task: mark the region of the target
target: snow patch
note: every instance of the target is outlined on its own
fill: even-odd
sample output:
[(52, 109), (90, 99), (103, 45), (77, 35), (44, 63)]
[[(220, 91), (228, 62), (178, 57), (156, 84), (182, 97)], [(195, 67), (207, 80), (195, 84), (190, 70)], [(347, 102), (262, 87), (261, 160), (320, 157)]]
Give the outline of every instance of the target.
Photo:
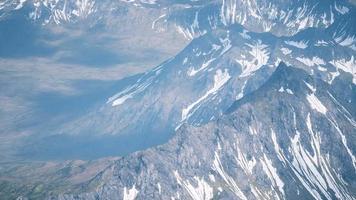
[(311, 67), (315, 66), (324, 65), (326, 64), (324, 60), (316, 56), (311, 59), (310, 58), (298, 57), (296, 59), (301, 62), (307, 66)]
[(275, 133), (273, 129), (271, 127), (271, 135), (272, 141), (274, 145), (274, 148), (277, 154), (277, 156), (281, 162), (282, 161), (285, 165), (285, 158), (282, 150), (279, 145), (277, 141), (277, 138)]
[(356, 171), (356, 157), (354, 156), (352, 151), (348, 145), (346, 136), (343, 133), (336, 122), (334, 121), (336, 120), (329, 119), (329, 120), (332, 124), (339, 134), (342, 140), (342, 142), (350, 157), (355, 171)]
[(195, 176), (194, 178), (197, 183), (197, 186), (192, 185), (189, 180), (183, 180), (180, 176), (178, 172), (179, 171), (174, 171), (174, 174), (179, 185), (183, 186), (186, 190), (190, 196), (193, 200), (209, 200), (213, 199), (214, 194), (213, 193), (213, 188), (203, 179), (205, 178), (200, 178)]
[(335, 1), (335, 3), (334, 7), (336, 11), (343, 15), (349, 12), (349, 9), (347, 7), (340, 5), (339, 7)]
[(269, 57), (270, 53), (268, 49), (268, 46), (264, 44), (259, 40), (254, 44), (247, 44), (247, 46), (251, 48), (249, 54), (253, 57), (252, 60), (242, 59), (235, 59), (236, 62), (240, 64), (242, 68), (242, 72), (239, 77), (245, 77), (249, 76), (263, 66), (267, 64)]
[(303, 81), (306, 85), (313, 93), (316, 92), (316, 88), (310, 84), (304, 81)]
[(306, 41), (285, 41), (286, 44), (292, 46), (296, 47), (300, 49), (306, 49), (308, 46), (308, 42)]
[(287, 48), (283, 47), (284, 48), (281, 48), (282, 53), (285, 55), (288, 55), (293, 51)]
[(287, 93), (293, 95), (294, 94), (292, 90), (288, 88), (286, 90)]
[(243, 32), (239, 34), (245, 39), (250, 39), (252, 38), (248, 35), (248, 31), (247, 30), (243, 30)]
[[(182, 120), (180, 121), (183, 121), (190, 117), (197, 109), (196, 106), (203, 101), (210, 95), (216, 94), (219, 89), (232, 77), (229, 74), (227, 69), (226, 68), (223, 72), (221, 69), (218, 69), (215, 74), (214, 77), (214, 83), (213, 87), (209, 90), (201, 97), (196, 101), (187, 107), (182, 110)], [(191, 110), (194, 109), (193, 111)]]
[(239, 147), (239, 144), (237, 139), (236, 142), (234, 145), (234, 147), (237, 153), (237, 156), (234, 156), (234, 157), (236, 161), (240, 166), (242, 168), (246, 175), (252, 175), (253, 169), (255, 167), (256, 163), (256, 160), (253, 156), (250, 161), (249, 159), (248, 161), (247, 157)]
[(124, 187), (124, 193), (123, 200), (132, 200), (136, 199), (138, 192), (138, 190), (137, 190), (135, 185), (132, 185), (134, 186), (130, 189), (126, 189), (128, 188)]
[(322, 103), (315, 95), (314, 93), (307, 95), (307, 99), (312, 109), (313, 109), (325, 115), (327, 111), (327, 109)]
[(270, 159), (269, 160), (265, 154), (264, 153), (264, 158), (259, 160), (261, 161), (263, 170), (267, 175), (271, 181), (273, 186), (277, 188), (280, 193), (284, 196), (285, 196), (284, 189), (283, 190), (284, 184), (284, 183), (279, 176), (277, 172), (277, 169), (272, 165), (272, 161)]
[(157, 183), (157, 186), (159, 194), (163, 193), (162, 192), (161, 184), (159, 183)]
[(124, 104), (127, 100), (132, 98), (136, 95), (142, 92), (153, 83), (155, 79), (162, 71), (162, 69), (163, 65), (161, 65), (152, 70), (153, 71), (148, 72), (134, 84), (120, 92), (109, 98), (106, 103), (111, 103), (113, 107), (118, 106)]
[(226, 173), (224, 169), (220, 160), (220, 158), (217, 152), (215, 152), (215, 154), (213, 164), (213, 170), (214, 170), (222, 177), (224, 181), (227, 185), (230, 190), (239, 198), (243, 200), (247, 200), (247, 198), (238, 186), (234, 179)]
[(286, 92), (289, 94), (293, 95), (294, 94), (292, 90), (288, 88), (284, 89), (284, 88), (282, 85), (279, 90), (277, 91), (281, 93)]
[(353, 78), (353, 83), (356, 84), (356, 62), (354, 58), (354, 56), (351, 56), (350, 60), (343, 59), (330, 61), (330, 63), (336, 67), (337, 68), (343, 70), (343, 71), (351, 74)]
[(282, 85), (278, 91), (282, 93), (285, 91), (283, 86)]
[(207, 68), (215, 59), (216, 58), (211, 58), (213, 59), (210, 59), (202, 64), (202, 65), (199, 69), (195, 70), (194, 68), (190, 68), (188, 72), (188, 76), (193, 76), (197, 74), (199, 72)]
[(236, 100), (237, 100), (241, 99), (244, 95), (244, 91), (248, 80), (246, 80), (241, 88), (241, 89), (237, 96), (236, 95)]
[(17, 10), (21, 9), (24, 5), (24, 3), (28, 0), (19, 0), (19, 2), (17, 5), (14, 9)]
[(329, 43), (323, 40), (318, 40), (315, 45), (316, 46), (327, 46), (328, 44)]

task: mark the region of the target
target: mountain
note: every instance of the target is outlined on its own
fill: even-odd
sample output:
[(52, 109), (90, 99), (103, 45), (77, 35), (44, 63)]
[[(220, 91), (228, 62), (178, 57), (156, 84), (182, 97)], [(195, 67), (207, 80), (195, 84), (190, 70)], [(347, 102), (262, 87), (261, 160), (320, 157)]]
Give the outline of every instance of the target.
[[(139, 152), (117, 161), (110, 170), (116, 175), (104, 186), (99, 188), (93, 194), (100, 198), (118, 198), (129, 194), (135, 196), (139, 199), (148, 198), (212, 199), (258, 199), (262, 198), (301, 199), (355, 199), (355, 175), (356, 169), (354, 129), (356, 124), (354, 120), (355, 112), (351, 113), (339, 103), (341, 98), (333, 91), (333, 87), (320, 79), (314, 78), (302, 70), (287, 66), (281, 63), (267, 82), (257, 90), (244, 98), (235, 102), (221, 118), (201, 127), (183, 126), (169, 143), (143, 152)], [(355, 90), (354, 86), (346, 90)], [(341, 83), (343, 78), (337, 78)]]
[[(19, 140), (17, 152), (20, 157), (30, 159), (29, 163), (17, 165), (8, 164), (0, 169), (0, 197), (6, 199), (18, 198), (64, 199), (356, 199), (356, 146), (355, 61), (356, 51), (355, 6), (348, 1), (329, 0), (325, 1), (233, 0), (189, 1), (159, 0), (107, 1), (76, 1), (6, 1), (0, 4), (1, 20), (19, 12), (45, 27), (64, 27), (71, 32), (77, 25), (95, 36), (97, 30), (117, 34), (132, 55), (136, 54), (142, 60), (164, 52), (170, 54), (185, 46), (170, 58), (120, 87), (118, 91), (98, 97), (102, 102), (89, 108), (82, 114), (60, 124), (39, 127), (37, 132)], [(55, 157), (62, 159), (103, 159), (94, 161), (48, 162)], [(108, 156), (122, 156), (114, 159), (104, 158)], [(151, 35), (161, 39), (151, 41)], [(149, 52), (148, 56), (141, 56), (141, 52)], [(30, 160), (41, 160), (38, 165)]]
[[(119, 158), (89, 181), (71, 188), (80, 188), (80, 192), (76, 194), (64, 192), (58, 196), (42, 191), (47, 197), (63, 199), (166, 199), (305, 199), (355, 199), (356, 160), (355, 156), (355, 113), (342, 106), (343, 97), (333, 90), (345, 84), (344, 75), (337, 77), (332, 86), (319, 78), (311, 76), (303, 70), (281, 63), (266, 82), (257, 90), (234, 102), (220, 118), (198, 127), (185, 124), (177, 130), (176, 135), (166, 144)], [(355, 88), (353, 84), (351, 88), (344, 87), (346, 93), (354, 91)]]
[[(234, 24), (224, 27), (216, 28), (192, 40), (189, 45), (175, 56), (138, 78), (135, 84), (127, 85), (125, 89), (108, 98), (106, 104), (98, 107), (75, 120), (71, 121), (56, 129), (50, 131), (55, 135), (46, 136), (25, 146), (39, 146), (35, 153), (27, 148), (23, 151), (36, 155), (48, 150), (48, 146), (53, 146), (52, 141), (56, 144), (60, 141), (65, 141), (72, 137), (81, 141), (80, 146), (91, 146), (99, 140), (103, 143), (110, 142), (110, 147), (100, 150), (106, 152), (115, 151), (123, 155), (138, 150), (166, 142), (182, 124), (187, 123), (198, 126), (218, 118), (234, 101), (259, 88), (270, 76), (280, 61), (303, 69), (331, 84), (337, 76), (345, 73), (354, 84), (356, 79), (353, 67), (355, 63), (354, 53), (355, 31), (351, 29), (338, 32), (340, 26), (347, 27), (354, 17), (355, 12), (350, 10), (329, 28), (311, 28), (303, 30), (292, 36), (277, 36), (272, 33), (265, 33), (251, 32), (242, 25)], [(77, 143), (70, 147), (66, 142), (64, 147), (60, 145), (53, 150), (53, 154), (64, 148), (76, 149)], [(355, 109), (351, 101), (353, 96), (349, 94), (344, 104), (345, 107)], [(126, 148), (125, 144), (130, 144), (130, 148)]]

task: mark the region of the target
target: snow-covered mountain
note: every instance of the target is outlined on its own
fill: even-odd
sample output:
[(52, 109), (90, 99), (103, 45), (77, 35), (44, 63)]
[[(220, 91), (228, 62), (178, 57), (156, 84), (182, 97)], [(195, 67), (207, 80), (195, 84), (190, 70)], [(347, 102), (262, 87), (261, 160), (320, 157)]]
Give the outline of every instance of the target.
[[(355, 199), (356, 161), (356, 106), (355, 102), (356, 68), (356, 8), (348, 1), (299, 0), (295, 1), (263, 0), (157, 1), (134, 0), (128, 1), (8, 1), (0, 3), (1, 16), (5, 16), (22, 9), (34, 20), (45, 24), (63, 24), (90, 23), (93, 28), (99, 23), (120, 27), (116, 22), (125, 22), (128, 26), (118, 30), (130, 32), (130, 28), (139, 27), (141, 23), (149, 23), (149, 29), (172, 36), (178, 32), (190, 43), (176, 55), (138, 77), (136, 81), (106, 98), (104, 103), (62, 126), (51, 128), (51, 134), (44, 134), (23, 144), (31, 155), (50, 150), (52, 146), (59, 147), (53, 152), (65, 149), (75, 149), (82, 145), (100, 144), (94, 151), (113, 151), (106, 154), (113, 156), (118, 148), (123, 156), (103, 169), (97, 170), (97, 174), (90, 179), (75, 183), (72, 190), (45, 188), (38, 193), (25, 191), (24, 196), (39, 195), (43, 197), (63, 199), (245, 199)], [(136, 26), (129, 23), (129, 17), (117, 21), (116, 16), (135, 16)], [(72, 140), (76, 142), (61, 147), (60, 142)], [(24, 184), (38, 184), (30, 181)]]
[[(46, 191), (54, 191), (46, 186), (43, 193), (28, 192), (27, 196), (40, 195), (57, 199), (205, 199), (355, 199), (356, 160), (355, 155), (355, 112), (343, 106), (344, 94), (354, 93), (355, 86), (350, 84), (346, 74), (340, 75), (330, 84), (309, 74), (302, 69), (281, 63), (266, 82), (258, 89), (233, 103), (219, 119), (198, 127), (185, 124), (177, 131), (175, 136), (166, 144), (120, 158), (104, 169), (91, 179), (72, 186), (76, 194), (69, 191), (51, 194)], [(341, 87), (345, 92), (338, 92)], [(77, 166), (68, 167), (74, 170)]]
[[(298, 29), (297, 33), (291, 36), (279, 36), (273, 32), (253, 32), (244, 26), (237, 23), (225, 26), (217, 26), (213, 29), (202, 31), (202, 36), (192, 37), (190, 44), (174, 57), (161, 64), (138, 79), (135, 84), (127, 85), (125, 89), (107, 98), (107, 103), (52, 132), (57, 134), (78, 136), (83, 135), (93, 137), (106, 135), (125, 138), (116, 140), (118, 146), (123, 146), (127, 141), (142, 144), (147, 147), (167, 141), (171, 136), (182, 124), (186, 123), (198, 126), (217, 119), (232, 103), (259, 88), (269, 78), (280, 62), (300, 68), (319, 78), (331, 84), (340, 75), (345, 75), (351, 84), (355, 84), (355, 31), (350, 25), (355, 18), (355, 11), (350, 6), (343, 14), (327, 27)], [(345, 95), (344, 106), (354, 111), (355, 107), (352, 101), (353, 95)], [(137, 138), (145, 137), (144, 143)], [(134, 150), (141, 148), (139, 144)], [(129, 149), (124, 154), (133, 150)], [(335, 1), (332, 4), (335, 9)]]
[[(314, 78), (304, 71), (281, 63), (267, 82), (258, 89), (240, 100), (236, 101), (219, 120), (212, 122), (200, 127), (184, 126), (178, 130), (177, 135), (167, 144), (145, 151), (133, 154), (117, 161), (112, 167), (103, 173), (116, 174), (108, 180), (101, 176), (96, 178), (106, 183), (93, 191), (77, 198), (99, 197), (112, 199), (130, 196), (134, 199), (143, 199), (147, 198), (158, 199), (355, 199), (354, 181), (356, 176), (355, 139), (355, 115), (342, 106), (342, 98), (334, 90), (338, 85), (349, 84), (344, 82), (343, 76), (336, 78), (335, 83), (331, 85), (318, 78)], [(70, 199), (75, 196), (63, 195), (63, 198)], [(354, 90), (354, 86), (344, 90), (348, 92)]]

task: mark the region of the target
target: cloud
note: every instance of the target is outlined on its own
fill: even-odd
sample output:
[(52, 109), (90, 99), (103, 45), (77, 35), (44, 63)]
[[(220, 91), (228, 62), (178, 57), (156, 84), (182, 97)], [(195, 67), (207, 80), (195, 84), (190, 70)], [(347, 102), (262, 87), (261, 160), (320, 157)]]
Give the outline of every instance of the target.
[[(147, 70), (147, 67), (140, 63), (129, 63), (102, 68), (93, 67), (89, 67), (81, 65), (57, 63), (53, 58), (42, 58), (33, 57), (29, 58), (16, 59), (8, 58), (0, 58), (0, 137), (8, 138), (1, 141), (7, 141), (11, 139), (17, 140), (32, 133), (34, 128), (39, 125), (43, 126), (48, 125), (49, 121), (58, 121), (58, 118), (63, 116), (52, 115), (47, 119), (42, 119), (41, 112), (47, 109), (46, 105), (42, 105), (43, 98), (36, 98), (42, 94), (47, 95), (47, 93), (56, 94), (56, 96), (73, 96), (75, 99), (84, 93), (83, 87), (76, 83), (83, 81), (115, 82), (121, 79)], [(0, 146), (5, 147), (5, 143), (0, 142)], [(50, 99), (44, 101), (52, 101)]]
[(58, 63), (46, 58), (29, 58), (27, 59), (0, 59), (0, 81), (7, 85), (9, 87), (15, 87), (12, 89), (19, 91), (26, 89), (31, 89), (33, 93), (53, 91), (65, 94), (69, 94), (75, 91), (75, 89), (72, 84), (75, 81), (85, 80), (108, 81), (112, 81), (119, 80), (125, 77), (140, 73), (148, 69), (141, 63), (127, 63), (110, 67), (102, 68), (88, 67), (80, 65)]

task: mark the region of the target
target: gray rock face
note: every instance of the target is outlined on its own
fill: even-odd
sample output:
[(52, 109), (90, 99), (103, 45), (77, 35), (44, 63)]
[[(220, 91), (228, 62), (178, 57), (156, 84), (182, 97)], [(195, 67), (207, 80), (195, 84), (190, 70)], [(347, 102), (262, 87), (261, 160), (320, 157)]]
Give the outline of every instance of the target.
[[(101, 183), (95, 190), (88, 193), (75, 195), (65, 194), (60, 195), (58, 199), (171, 199), (355, 199), (355, 169), (355, 113), (343, 107), (339, 102), (343, 100), (334, 91), (334, 87), (317, 78), (313, 78), (304, 71), (293, 67), (288, 67), (282, 62), (268, 81), (256, 91), (240, 100), (235, 102), (221, 118), (200, 127), (184, 125), (179, 129), (173, 139), (166, 144), (141, 152), (136, 153), (118, 160), (93, 181)], [(106, 173), (113, 176), (106, 177)], [(351, 90), (355, 89), (353, 85)]]

